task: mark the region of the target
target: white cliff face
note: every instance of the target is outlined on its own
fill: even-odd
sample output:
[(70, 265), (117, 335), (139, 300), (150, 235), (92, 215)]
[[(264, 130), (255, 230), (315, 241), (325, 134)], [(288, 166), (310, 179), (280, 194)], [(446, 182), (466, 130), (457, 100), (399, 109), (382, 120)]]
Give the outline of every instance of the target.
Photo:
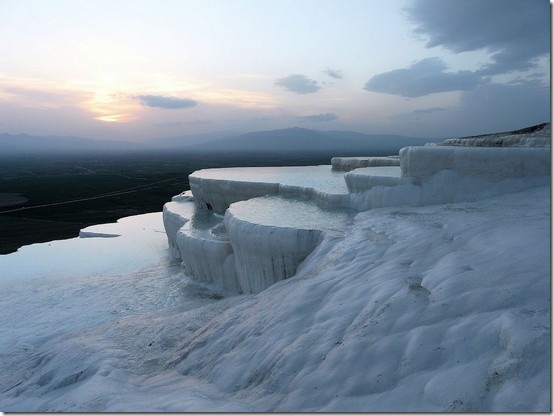
[(344, 178), (350, 193), (357, 193), (367, 191), (374, 187), (379, 186), (391, 187), (411, 183), (411, 178), (407, 177), (402, 177), (400, 167), (396, 166), (390, 167), (373, 167), (359, 168), (345, 173)]
[(241, 292), (237, 282), (234, 260), (233, 249), (222, 222), (223, 218), (210, 212), (197, 211), (192, 220), (186, 223), (177, 233), (175, 238), (185, 272), (199, 280), (209, 284), (214, 284), (220, 288), (237, 293)]
[(195, 212), (195, 206), (191, 195), (183, 196), (182, 194), (178, 196), (174, 197), (172, 201), (165, 204), (163, 208), (163, 222), (166, 233), (171, 254), (174, 258), (179, 259), (180, 257), (180, 253), (176, 243), (176, 236), (179, 229), (185, 225), (193, 216)]
[(421, 181), (434, 175), (444, 170), (451, 170), (462, 176), (480, 177), (488, 181), (496, 181), (502, 179), (550, 175), (550, 148), (489, 148), (442, 146), (424, 146), (422, 147), (407, 147), (400, 150), (400, 166), (403, 176), (411, 177), (416, 181)]
[(275, 197), (263, 197), (232, 204), (225, 214), (225, 225), (234, 250), (236, 267), (239, 284), (242, 293), (258, 293), (275, 283), (293, 276), (298, 267), (320, 242), (324, 232), (335, 234), (345, 225), (349, 217), (349, 213), (322, 210), (313, 203)]

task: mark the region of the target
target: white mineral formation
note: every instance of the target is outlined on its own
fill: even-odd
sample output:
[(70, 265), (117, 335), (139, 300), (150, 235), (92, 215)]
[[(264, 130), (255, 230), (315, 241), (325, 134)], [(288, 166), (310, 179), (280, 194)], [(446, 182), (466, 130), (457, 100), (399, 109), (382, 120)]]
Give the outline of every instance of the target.
[[(388, 206), (418, 206), (478, 200), (507, 192), (548, 184), (550, 176), (550, 147), (519, 147), (526, 136), (520, 134), (517, 147), (474, 147), (451, 145), (408, 147), (401, 149), (398, 156), (381, 157), (333, 158), (331, 166), (206, 169), (194, 172), (189, 177), (192, 192), (178, 196), (164, 206), (164, 222), (171, 251), (176, 258), (181, 259), (186, 273), (198, 280), (240, 293), (257, 293), (277, 282), (293, 276), (299, 266), (325, 236), (341, 228), (350, 213)], [(533, 138), (542, 137), (544, 130), (530, 133)]]

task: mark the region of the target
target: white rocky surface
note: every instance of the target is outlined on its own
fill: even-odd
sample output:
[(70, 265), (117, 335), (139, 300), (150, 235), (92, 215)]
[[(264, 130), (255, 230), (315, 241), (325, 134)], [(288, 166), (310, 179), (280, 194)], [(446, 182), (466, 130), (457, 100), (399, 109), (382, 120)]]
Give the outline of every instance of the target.
[(508, 132), (475, 136), (448, 139), (439, 144), (445, 146), (461, 146), (484, 147), (551, 147), (551, 123), (544, 123), (542, 124), (519, 130)]
[(343, 171), (347, 172), (355, 169), (368, 167), (389, 166), (399, 166), (399, 159), (398, 154), (394, 156), (376, 157), (333, 157), (331, 160), (332, 169), (334, 170)]
[(545, 176), (550, 176), (550, 148), (489, 148), (442, 146), (421, 146), (419, 147), (406, 147), (400, 150), (400, 166), (403, 176), (412, 177), (416, 181), (421, 181), (445, 170), (449, 170), (463, 176), (479, 177), (487, 181), (493, 181), (510, 178)]
[(365, 192), (376, 186), (384, 186), (389, 187), (401, 185), (411, 184), (412, 182), (411, 178), (402, 176), (400, 166), (382, 167), (368, 167), (355, 169), (345, 173), (344, 178), (350, 193)]
[(184, 270), (188, 275), (193, 276), (203, 282), (210, 284), (214, 284), (222, 289), (236, 293), (241, 293), (237, 280), (233, 248), (231, 244), (221, 216), (208, 212), (197, 211), (193, 218), (178, 231), (175, 238)]
[[(208, 283), (218, 282), (221, 287), (241, 293), (258, 293), (274, 283), (292, 276), (305, 257), (315, 248), (325, 233), (321, 225), (305, 229), (301, 224), (306, 216), (320, 217), (311, 211), (311, 206), (340, 212), (348, 210), (359, 211), (390, 206), (421, 206), (457, 202), (470, 201), (550, 183), (550, 148), (485, 148), (430, 145), (402, 148), (398, 157), (354, 158), (334, 158), (334, 166), (208, 169), (195, 172), (190, 177), (192, 193), (180, 196), (163, 208), (170, 247), (175, 257), (181, 259), (188, 274)], [(225, 213), (226, 219), (223, 225), (215, 215), (215, 222), (208, 227), (202, 225), (196, 226), (187, 220), (197, 215), (201, 218), (203, 213)], [(261, 223), (254, 213), (266, 211), (272, 222)], [(212, 227), (225, 236), (223, 240), (199, 229)], [(347, 170), (358, 164), (375, 166)], [(281, 201), (294, 200), (289, 206)], [(284, 225), (291, 221), (296, 225)], [(196, 207), (191, 211), (193, 200)]]
[(223, 215), (226, 209), (233, 203), (261, 196), (274, 195), (294, 196), (313, 199), (321, 205), (334, 206), (340, 206), (342, 201), (346, 201), (348, 191), (341, 172), (333, 172), (329, 165), (321, 166), (273, 167), (206, 169), (197, 171), (189, 176), (190, 186), (198, 207), (210, 210)]
[[(203, 171), (196, 184), (209, 184), (208, 200), (217, 201), (217, 192), (239, 185), (247, 199), (239, 202), (221, 199), (221, 208), (230, 203), (224, 217), (193, 201), (191, 193), (175, 196), (162, 213), (142, 215), (84, 229), (80, 238), (30, 245), (0, 259), (0, 355), (0, 410), (11, 412), (443, 412), (549, 412), (551, 408), (550, 306), (551, 242), (550, 166), (546, 167), (548, 149), (462, 149), (451, 146), (447, 153), (427, 145), (424, 151), (408, 149), (401, 152), (401, 168), (361, 168), (346, 175), (374, 185), (350, 194), (329, 167), (285, 170), (276, 195), (250, 198), (251, 190), (263, 185), (261, 176), (247, 174)], [(280, 172), (272, 167), (265, 172), (274, 181)], [(419, 168), (415, 162), (431, 164)]]
[(301, 263), (315, 248), (320, 243), (324, 231), (331, 235), (339, 234), (351, 216), (345, 212), (324, 210), (309, 202), (275, 197), (263, 197), (232, 204), (225, 214), (225, 227), (228, 231), (235, 256), (235, 262), (241, 293), (258, 293), (275, 283), (293, 276)]
[(256, 295), (227, 296), (187, 277), (178, 263), (170, 261), (160, 213), (126, 219), (101, 229), (120, 238), (78, 238), (24, 247), (0, 260), (0, 328), (0, 409), (7, 412), (311, 412), (447, 412), (550, 412), (550, 185), (545, 185), (473, 201), (418, 207), (390, 207), (361, 212), (337, 234), (325, 237), (297, 269), (297, 273)]
[(196, 208), (195, 204), (191, 199), (187, 198), (188, 199), (174, 200), (163, 205), (163, 221), (168, 241), (169, 247), (174, 258), (180, 258), (180, 253), (176, 239), (177, 233), (194, 215)]

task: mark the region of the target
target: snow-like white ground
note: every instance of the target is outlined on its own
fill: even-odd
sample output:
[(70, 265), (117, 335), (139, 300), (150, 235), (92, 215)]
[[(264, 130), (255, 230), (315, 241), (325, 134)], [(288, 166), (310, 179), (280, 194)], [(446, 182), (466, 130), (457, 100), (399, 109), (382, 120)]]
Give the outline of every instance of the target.
[(230, 295), (187, 278), (179, 264), (171, 260), (160, 213), (128, 218), (118, 224), (93, 227), (83, 235), (120, 235), (116, 237), (79, 238), (24, 247), (17, 252), (0, 258), (0, 411), (241, 411), (550, 411), (550, 186), (544, 185), (469, 202), (449, 203), (420, 207), (383, 207), (359, 213), (343, 226), (343, 234), (328, 234), (299, 267), (295, 276), (277, 283), (257, 295)]

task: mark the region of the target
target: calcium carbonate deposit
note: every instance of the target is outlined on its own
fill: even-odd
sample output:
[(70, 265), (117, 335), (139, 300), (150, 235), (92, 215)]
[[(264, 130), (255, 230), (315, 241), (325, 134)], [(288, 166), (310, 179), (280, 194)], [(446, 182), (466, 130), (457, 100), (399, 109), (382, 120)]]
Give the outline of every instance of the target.
[(434, 146), (401, 149), (399, 158), (345, 159), (327, 166), (284, 168), (226, 169), (199, 171), (190, 176), (191, 191), (174, 197), (159, 213), (142, 215), (84, 229), (78, 238), (22, 247), (16, 253), (0, 256), (0, 358), (0, 410), (8, 412), (77, 411), (96, 412), (441, 412), (550, 412), (550, 163), (549, 130), (542, 131), (543, 148), (521, 138), (502, 141), (519, 147)]

